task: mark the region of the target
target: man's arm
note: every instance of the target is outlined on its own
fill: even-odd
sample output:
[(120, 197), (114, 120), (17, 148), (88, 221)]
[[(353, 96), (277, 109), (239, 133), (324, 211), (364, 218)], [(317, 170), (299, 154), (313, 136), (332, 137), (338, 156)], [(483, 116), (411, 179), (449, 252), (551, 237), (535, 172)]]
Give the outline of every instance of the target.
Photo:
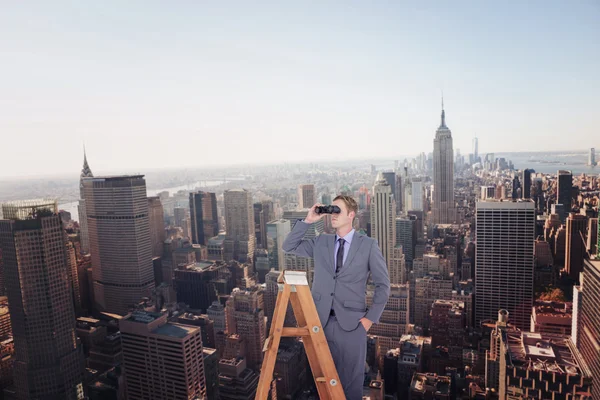
[(381, 251), (378, 246), (377, 241), (373, 239), (369, 257), (369, 268), (371, 272), (372, 280), (375, 286), (374, 296), (372, 304), (365, 317), (374, 323), (378, 323), (390, 295), (390, 282), (387, 265)]
[(303, 237), (311, 224), (300, 220), (298, 220), (291, 231), (287, 236), (282, 245), (283, 251), (294, 254), (298, 256), (313, 258), (314, 248), (317, 237), (309, 240), (308, 239), (304, 240)]

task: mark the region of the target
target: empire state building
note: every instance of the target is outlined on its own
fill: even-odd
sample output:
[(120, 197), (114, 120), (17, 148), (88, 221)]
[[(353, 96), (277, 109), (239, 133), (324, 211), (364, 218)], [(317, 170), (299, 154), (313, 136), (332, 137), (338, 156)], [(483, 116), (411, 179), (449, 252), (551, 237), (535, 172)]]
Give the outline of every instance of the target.
[(441, 224), (454, 223), (456, 218), (456, 214), (454, 197), (453, 142), (450, 129), (446, 126), (445, 117), (445, 113), (442, 102), (441, 124), (437, 130), (434, 141), (433, 162), (433, 181), (434, 185), (432, 197), (433, 197), (432, 218), (434, 224)]

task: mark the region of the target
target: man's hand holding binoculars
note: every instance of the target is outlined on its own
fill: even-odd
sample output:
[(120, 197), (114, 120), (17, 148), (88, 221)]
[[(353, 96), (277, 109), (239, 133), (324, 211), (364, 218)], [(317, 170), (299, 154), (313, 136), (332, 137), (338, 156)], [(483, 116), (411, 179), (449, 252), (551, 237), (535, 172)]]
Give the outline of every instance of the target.
[(339, 207), (335, 205), (328, 205), (326, 206), (322, 204), (318, 203), (313, 205), (309, 211), (307, 216), (304, 220), (304, 222), (311, 224), (323, 218), (327, 214), (340, 213), (341, 211)]

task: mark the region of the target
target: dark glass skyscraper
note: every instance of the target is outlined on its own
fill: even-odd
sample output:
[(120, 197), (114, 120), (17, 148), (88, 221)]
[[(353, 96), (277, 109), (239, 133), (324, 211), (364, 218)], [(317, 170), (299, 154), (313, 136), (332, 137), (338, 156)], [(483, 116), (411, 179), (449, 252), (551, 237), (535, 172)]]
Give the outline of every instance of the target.
[(571, 171), (559, 170), (558, 173), (557, 198), (557, 204), (563, 204), (564, 208), (564, 214), (566, 217), (571, 210), (572, 197), (571, 193), (572, 189), (572, 175)]
[(194, 244), (207, 245), (209, 239), (218, 235), (218, 224), (217, 207), (216, 194), (214, 193), (200, 191), (195, 193), (190, 193), (189, 201), (190, 207), (190, 212), (192, 241)]
[(383, 177), (387, 183), (387, 184), (391, 186), (393, 196), (396, 197), (396, 174), (395, 172), (391, 172), (387, 171), (389, 172), (382, 172)]
[(4, 220), (0, 220), (0, 247), (3, 257), (5, 282), (15, 347), (14, 382), (18, 399), (84, 399), (83, 384), (84, 361), (81, 347), (77, 342), (75, 331), (76, 320), (68, 268), (67, 238), (57, 211), (56, 200), (33, 200), (3, 204)]
[(529, 169), (525, 169), (523, 172), (521, 181), (522, 187), (522, 198), (527, 199), (531, 198), (531, 187), (532, 185), (531, 174), (533, 171)]

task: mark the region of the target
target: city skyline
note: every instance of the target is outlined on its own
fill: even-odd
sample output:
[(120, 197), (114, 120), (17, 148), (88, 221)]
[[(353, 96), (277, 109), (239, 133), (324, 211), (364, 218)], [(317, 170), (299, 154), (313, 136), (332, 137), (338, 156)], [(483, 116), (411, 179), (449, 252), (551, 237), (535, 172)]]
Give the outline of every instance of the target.
[[(68, 156), (48, 163), (52, 153), (75, 154), (86, 142), (98, 171), (145, 169), (160, 163), (164, 169), (181, 166), (181, 160), (164, 157), (164, 138), (180, 137), (187, 145), (178, 150), (182, 159), (192, 159), (196, 148), (215, 148), (227, 142), (231, 156), (225, 159), (215, 152), (186, 167), (262, 162), (267, 155), (272, 162), (308, 160), (316, 161), (382, 157), (429, 151), (441, 90), (444, 94), (456, 148), (467, 154), (475, 137), (479, 137), (479, 153), (515, 151), (533, 148), (544, 151), (572, 148), (595, 134), (593, 118), (600, 81), (595, 73), (599, 66), (597, 8), (594, 4), (565, 5), (540, 3), (525, 7), (516, 3), (503, 9), (489, 9), (484, 5), (357, 5), (353, 8), (306, 7), (287, 5), (248, 8), (244, 3), (224, 10), (220, 5), (181, 5), (176, 11), (160, 4), (126, 5), (42, 5), (12, 4), (3, 11), (0, 32), (14, 38), (0, 57), (11, 80), (2, 82), (5, 117), (0, 124), (0, 130), (12, 136), (26, 136), (34, 140), (52, 136), (47, 146), (32, 146), (28, 164), (18, 163), (25, 155), (19, 150), (7, 154), (0, 162), (0, 176), (35, 175), (40, 172), (60, 174), (79, 169), (81, 163)], [(341, 135), (356, 145), (343, 152), (332, 152), (330, 146), (314, 146), (312, 138)], [(266, 144), (262, 153), (249, 155), (245, 149), (255, 143)], [(131, 155), (129, 149), (142, 140), (146, 151)], [(376, 144), (384, 141), (390, 145), (383, 149)], [(549, 135), (555, 140), (539, 140)]]
[[(348, 400), (566, 398), (589, 400), (600, 397), (600, 224), (600, 136), (594, 131), (600, 85), (600, 3), (519, 2), (491, 3), (324, 2), (226, 3), (148, 1), (87, 3), (70, 1), (48, 4), (10, 3), (0, 13), (1, 38), (0, 125), (4, 145), (0, 165), (0, 398), (139, 399), (265, 400), (269, 399), (316, 400), (338, 384)], [(312, 206), (342, 198), (353, 219), (337, 229), (335, 213), (318, 217)], [(344, 257), (360, 254), (360, 262), (340, 267), (341, 253), (331, 246), (340, 235), (348, 241)], [(312, 297), (284, 305), (281, 297), (302, 289)]]

